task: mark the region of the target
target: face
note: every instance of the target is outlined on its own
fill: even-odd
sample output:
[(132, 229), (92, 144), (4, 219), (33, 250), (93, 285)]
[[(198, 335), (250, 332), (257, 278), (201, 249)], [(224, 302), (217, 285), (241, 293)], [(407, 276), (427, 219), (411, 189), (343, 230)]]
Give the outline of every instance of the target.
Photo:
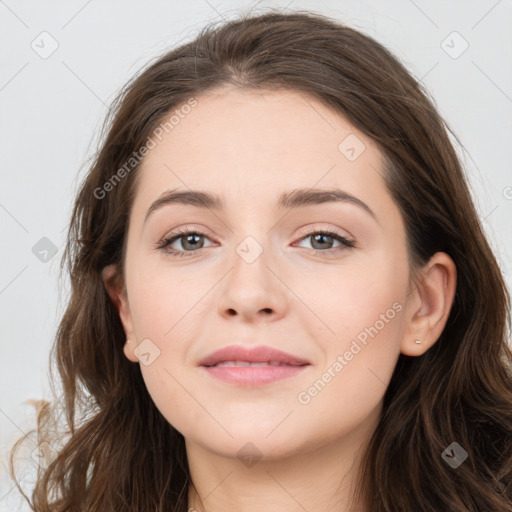
[[(403, 218), (383, 182), (381, 155), (375, 144), (342, 117), (306, 95), (285, 91), (250, 92), (223, 88), (196, 98), (198, 102), (149, 153), (140, 169), (139, 182), (129, 222), (125, 268), (126, 295), (120, 313), (128, 340), (124, 350), (126, 357), (139, 364), (147, 389), (161, 413), (188, 441), (220, 455), (234, 457), (246, 443), (253, 443), (261, 457), (269, 459), (286, 456), (350, 436), (378, 414), (407, 330), (404, 315), (408, 299), (409, 273)], [(214, 351), (233, 345), (248, 349), (266, 345), (307, 362), (304, 366), (251, 367), (206, 369), (200, 361)], [(203, 192), (217, 196), (222, 205), (200, 206), (198, 202), (157, 201), (170, 192)], [(340, 195), (316, 196), (316, 201), (298, 200), (309, 196), (291, 191), (297, 189), (310, 194), (338, 188)]]

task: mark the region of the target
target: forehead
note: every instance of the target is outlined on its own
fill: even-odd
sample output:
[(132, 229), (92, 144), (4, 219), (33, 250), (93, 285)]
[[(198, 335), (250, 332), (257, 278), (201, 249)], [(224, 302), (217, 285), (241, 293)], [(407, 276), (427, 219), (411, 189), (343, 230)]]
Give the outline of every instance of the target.
[[(370, 202), (372, 193), (384, 192), (381, 175), (381, 154), (375, 143), (357, 129), (341, 115), (310, 96), (294, 91), (266, 91), (244, 90), (224, 87), (195, 97), (196, 105), (173, 118), (177, 121), (155, 141), (156, 145), (144, 159), (141, 167), (136, 202), (147, 204), (169, 188), (208, 188), (217, 192), (229, 204), (230, 198), (277, 197), (290, 188), (325, 187), (335, 186), (365, 196)], [(180, 111), (178, 105), (172, 112)]]

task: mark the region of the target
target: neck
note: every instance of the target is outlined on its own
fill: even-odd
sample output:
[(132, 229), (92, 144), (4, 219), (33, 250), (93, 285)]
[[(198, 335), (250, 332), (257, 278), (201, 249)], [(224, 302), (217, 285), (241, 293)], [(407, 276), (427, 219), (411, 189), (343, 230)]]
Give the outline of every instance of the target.
[(374, 415), (364, 428), (361, 424), (343, 436), (321, 444), (310, 445), (306, 451), (302, 446), (284, 457), (269, 459), (262, 454), (261, 459), (245, 460), (216, 453), (190, 440), (186, 440), (187, 454), (192, 483), (188, 490), (188, 512), (219, 512), (227, 510), (235, 510), (243, 512), (289, 512), (321, 510), (327, 512), (364, 512), (364, 504), (354, 496), (361, 466), (361, 460), (368, 442), (378, 422), (380, 410), (376, 410)]

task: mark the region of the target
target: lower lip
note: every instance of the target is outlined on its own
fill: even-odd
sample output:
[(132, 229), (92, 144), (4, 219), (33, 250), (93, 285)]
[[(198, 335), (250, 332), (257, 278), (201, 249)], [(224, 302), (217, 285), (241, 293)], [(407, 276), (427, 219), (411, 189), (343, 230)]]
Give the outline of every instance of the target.
[(249, 387), (253, 387), (270, 383), (297, 375), (310, 365), (303, 365), (301, 366), (256, 366), (234, 367), (223, 366), (203, 367), (211, 376), (220, 380), (234, 384)]

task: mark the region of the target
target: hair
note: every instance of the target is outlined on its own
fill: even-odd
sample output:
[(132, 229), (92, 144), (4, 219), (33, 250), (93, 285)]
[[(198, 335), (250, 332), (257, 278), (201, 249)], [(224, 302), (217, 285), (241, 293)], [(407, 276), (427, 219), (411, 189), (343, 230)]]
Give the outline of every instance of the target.
[[(206, 25), (193, 40), (167, 52), (137, 72), (115, 99), (101, 131), (101, 143), (76, 196), (61, 266), (70, 274), (71, 292), (50, 355), (58, 367), (63, 394), (52, 404), (43, 400), (37, 418), (38, 442), (51, 439), (57, 454), (45, 467), (39, 466), (30, 504), (34, 512), (107, 511), (187, 511), (187, 485), (192, 485), (183, 437), (159, 412), (148, 393), (138, 365), (131, 363), (123, 354), (125, 334), (116, 309), (102, 281), (102, 269), (116, 264), (122, 283), (129, 214), (136, 190), (140, 161), (131, 160), (170, 115), (199, 95), (227, 85), (242, 90), (293, 91), (303, 93), (343, 116), (377, 144), (383, 156), (383, 178), (404, 219), (410, 268), (414, 275), (438, 250), (449, 254), (458, 269), (454, 301), (443, 332), (433, 347), (417, 358), (401, 354), (385, 394), (381, 418), (366, 448), (356, 490), (370, 512), (512, 510), (512, 355), (508, 342), (510, 334), (510, 296), (477, 214), (463, 169), (447, 133), (458, 139), (437, 111), (429, 94), (392, 53), (368, 35), (318, 13), (303, 10), (287, 13), (274, 10), (261, 14), (245, 14), (221, 24)], [(455, 441), (469, 456), (456, 470), (444, 461), (441, 453)], [(65, 412), (66, 430), (57, 435), (57, 411)], [(16, 442), (10, 456), (10, 471), (14, 479), (13, 457), (24, 437)], [(112, 180), (115, 169), (119, 180)]]

